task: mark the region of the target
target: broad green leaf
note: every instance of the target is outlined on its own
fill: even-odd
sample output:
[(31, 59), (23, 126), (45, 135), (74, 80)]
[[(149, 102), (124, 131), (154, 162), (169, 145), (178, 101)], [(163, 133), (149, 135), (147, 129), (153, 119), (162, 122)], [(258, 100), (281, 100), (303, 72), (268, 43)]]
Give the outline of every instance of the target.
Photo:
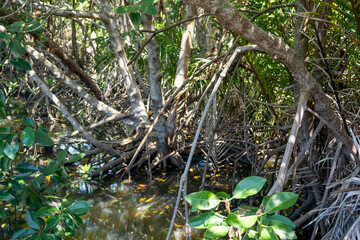
[(242, 199), (255, 194), (259, 192), (263, 187), (266, 181), (266, 179), (261, 177), (256, 176), (252, 176), (244, 179), (238, 183), (234, 191), (233, 196), (236, 199)]
[(47, 230), (53, 227), (58, 225), (60, 218), (59, 214), (55, 214), (57, 215), (50, 216), (46, 221), (46, 225), (45, 230)]
[(5, 156), (0, 159), (1, 164), (1, 168), (3, 172), (7, 172), (8, 169), (11, 161), (11, 159)]
[(35, 215), (29, 211), (28, 211), (25, 218), (28, 225), (30, 227), (37, 230), (40, 228), (38, 219), (36, 219)]
[(25, 48), (22, 42), (16, 39), (15, 39), (9, 43), (11, 44), (9, 45), (11, 50), (17, 53), (22, 56), (23, 56), (27, 53), (26, 52)]
[(10, 38), (8, 34), (4, 32), (0, 32), (0, 39), (9, 40), (10, 40)]
[(6, 214), (5, 211), (1, 210), (0, 211), (0, 220), (5, 219), (6, 218)]
[(13, 197), (9, 194), (7, 190), (1, 190), (0, 193), (0, 200), (7, 201), (9, 201), (13, 199)]
[(211, 238), (211, 239), (215, 238), (219, 238), (224, 236), (228, 234), (230, 227), (228, 226), (214, 226), (209, 228), (208, 228), (205, 233), (204, 237), (207, 238)]
[(223, 192), (219, 192), (215, 195), (218, 197), (222, 198), (226, 200), (227, 199), (229, 203), (230, 206), (231, 202), (231, 198), (227, 193)]
[(32, 119), (28, 117), (25, 117), (22, 119), (23, 123), (24, 124), (29, 126), (33, 126), (34, 124), (33, 120)]
[(154, 15), (154, 16), (158, 14), (157, 9), (155, 7), (151, 6), (144, 6), (143, 11), (148, 14), (150, 15)]
[(78, 153), (80, 154), (75, 154), (71, 155), (70, 160), (67, 162), (70, 163), (75, 162), (81, 159), (86, 155), (82, 153)]
[(43, 169), (39, 168), (40, 172), (44, 174), (44, 176), (47, 176), (52, 174), (56, 172), (57, 171), (60, 164), (56, 162), (52, 162), (52, 163), (48, 165), (48, 166)]
[(22, 31), (25, 24), (24, 22), (20, 21), (12, 23), (10, 26), (8, 26), (7, 30), (11, 32), (12, 33), (14, 33)]
[(28, 228), (24, 228), (14, 233), (11, 237), (11, 239), (17, 239), (21, 238), (23, 239), (30, 236), (32, 236), (37, 232), (33, 229)]
[(277, 226), (273, 225), (275, 226), (270, 226), (274, 231), (280, 238), (281, 239), (297, 239), (297, 237), (295, 233), (291, 228), (284, 226)]
[(54, 207), (46, 206), (45, 207), (41, 207), (35, 214), (36, 217), (47, 217), (54, 214), (54, 213), (58, 213), (58, 209)]
[(188, 223), (191, 227), (199, 229), (205, 229), (209, 227), (205, 225), (205, 221), (212, 216), (216, 214), (211, 212), (210, 212), (206, 212), (195, 216), (188, 221)]
[(258, 217), (257, 215), (245, 216), (239, 216), (233, 213), (229, 213), (226, 219), (226, 223), (237, 228), (249, 228), (253, 226), (256, 222)]
[(4, 107), (0, 107), (0, 116), (4, 118), (6, 117), (6, 113)]
[(30, 147), (31, 146), (34, 144), (35, 140), (35, 133), (32, 128), (28, 127), (26, 127), (22, 132), (20, 136), (20, 138), (23, 144)]
[(40, 26), (42, 25), (38, 22), (34, 22), (36, 23), (31, 24), (25, 28), (25, 31), (31, 31), (35, 29), (40, 27), (41, 28)]
[(137, 26), (141, 24), (141, 15), (138, 13), (130, 13), (129, 18), (130, 16), (130, 19), (135, 26)]
[(6, 102), (6, 98), (4, 93), (1, 89), (0, 92), (0, 107), (5, 107)]
[(41, 129), (37, 129), (35, 132), (35, 141), (39, 143), (40, 146), (53, 146), (54, 144), (50, 137), (49, 137), (46, 132), (45, 134)]
[(57, 161), (59, 164), (63, 162), (64, 161), (67, 154), (67, 151), (65, 150), (60, 151), (57, 155)]
[(297, 194), (290, 192), (279, 192), (281, 193), (274, 194), (267, 202), (265, 206), (265, 212), (270, 214), (276, 212), (276, 211), (285, 209), (290, 207), (294, 204), (296, 203), (298, 196)]
[(31, 164), (26, 163), (23, 163), (19, 164), (16, 168), (16, 170), (22, 173), (29, 173), (29, 172), (33, 173), (38, 171), (38, 168), (35, 166)]
[(260, 236), (261, 240), (278, 240), (278, 238), (272, 228), (270, 228), (262, 227), (260, 232)]
[(12, 65), (16, 68), (20, 70), (32, 70), (31, 65), (25, 60), (21, 58), (14, 58), (10, 60), (10, 64)]
[(68, 208), (69, 212), (74, 214), (81, 215), (86, 214), (93, 206), (90, 202), (84, 201), (78, 201), (74, 203)]
[(128, 11), (131, 13), (137, 13), (139, 11), (140, 7), (139, 5), (129, 5), (128, 7)]
[(284, 225), (288, 227), (293, 228), (295, 227), (295, 224), (288, 218), (284, 216), (280, 215), (273, 215), (268, 218), (269, 220), (270, 225)]
[(140, 6), (145, 6), (152, 5), (157, 2), (159, 1), (157, 0), (141, 0), (139, 3)]
[(6, 145), (4, 149), (4, 153), (12, 160), (14, 160), (16, 156), (16, 152), (17, 153), (19, 148), (19, 144), (15, 143), (15, 144), (10, 145), (6, 143)]
[(215, 214), (210, 216), (205, 220), (204, 224), (209, 228), (209, 227), (222, 225), (222, 224), (224, 221), (224, 217), (220, 216), (222, 215)]
[(213, 193), (208, 191), (201, 191), (199, 192), (191, 193), (185, 197), (186, 201), (192, 206), (200, 210), (209, 210), (217, 206), (220, 202), (220, 201), (217, 196)]
[(117, 14), (124, 14), (128, 12), (129, 12), (128, 6), (119, 6), (116, 11)]

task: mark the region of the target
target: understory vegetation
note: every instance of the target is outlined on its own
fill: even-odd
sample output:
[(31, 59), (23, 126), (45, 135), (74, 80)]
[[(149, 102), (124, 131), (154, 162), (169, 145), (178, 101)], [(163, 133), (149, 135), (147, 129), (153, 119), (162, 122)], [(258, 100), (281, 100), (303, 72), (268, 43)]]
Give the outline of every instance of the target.
[[(0, 2), (0, 222), (0, 239), (60, 239), (73, 236), (86, 219), (86, 213), (93, 207), (90, 202), (67, 198), (79, 188), (77, 181), (101, 181), (109, 178), (116, 182), (144, 172), (150, 181), (161, 171), (166, 172), (174, 170), (181, 172), (177, 196), (173, 203), (173, 216), (169, 221), (167, 239), (176, 238), (172, 234), (179, 207), (184, 203), (185, 236), (191, 239), (191, 228), (206, 229), (204, 239), (356, 239), (360, 234), (359, 190), (360, 112), (360, 2), (355, 0), (239, 0), (139, 0), (51, 0), (37, 1), (9, 0)], [(208, 190), (215, 184), (207, 178), (224, 171), (232, 188), (232, 197), (225, 191), (214, 193)], [(201, 171), (199, 192), (188, 193), (188, 173), (195, 164)]]

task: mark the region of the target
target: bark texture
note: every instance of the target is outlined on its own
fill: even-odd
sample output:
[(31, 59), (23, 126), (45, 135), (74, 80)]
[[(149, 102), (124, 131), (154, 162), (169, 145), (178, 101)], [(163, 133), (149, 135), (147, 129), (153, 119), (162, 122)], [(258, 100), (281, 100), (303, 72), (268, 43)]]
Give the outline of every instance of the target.
[(296, 56), (294, 49), (287, 45), (283, 39), (263, 30), (250, 22), (245, 15), (241, 13), (226, 0), (190, 0), (188, 1), (203, 8), (208, 12), (215, 15), (220, 22), (226, 28), (234, 31), (246, 39), (258, 45), (261, 50), (270, 55), (273, 59), (281, 62), (290, 70), (294, 77), (301, 87), (301, 91), (309, 93), (315, 104), (314, 110), (329, 123), (333, 131), (339, 132), (338, 140), (342, 141), (346, 147), (347, 153), (356, 153), (356, 149), (351, 138), (345, 132), (337, 114), (331, 106), (331, 102), (326, 96), (321, 87), (307, 69), (303, 61), (300, 61)]

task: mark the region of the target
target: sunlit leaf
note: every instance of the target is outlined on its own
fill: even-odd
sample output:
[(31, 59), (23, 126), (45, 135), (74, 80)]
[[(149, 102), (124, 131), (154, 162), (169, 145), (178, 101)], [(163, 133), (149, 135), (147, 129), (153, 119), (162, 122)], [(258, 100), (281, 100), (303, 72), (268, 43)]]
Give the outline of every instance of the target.
[(226, 221), (228, 224), (237, 228), (249, 228), (253, 226), (256, 222), (258, 217), (257, 215), (247, 216), (239, 216), (233, 213), (229, 213), (226, 219)]
[(296, 203), (298, 196), (297, 194), (290, 192), (279, 192), (281, 193), (274, 194), (267, 202), (265, 208), (265, 212), (270, 214), (275, 212), (279, 210), (285, 209), (290, 207), (294, 204)]
[(263, 240), (278, 240), (278, 238), (272, 228), (268, 227), (269, 228), (265, 227), (262, 227), (260, 233), (260, 239)]
[(55, 214), (57, 215), (50, 216), (46, 221), (46, 225), (45, 230), (47, 230), (53, 227), (58, 225), (60, 218), (59, 214)]
[(16, 156), (16, 152), (17, 153), (19, 148), (19, 144), (15, 143), (15, 144), (10, 145), (6, 143), (6, 145), (4, 149), (4, 153), (11, 159), (14, 160)]
[(88, 212), (93, 206), (90, 202), (86, 201), (78, 201), (74, 203), (68, 208), (68, 211), (74, 214), (81, 215), (82, 215)]
[(35, 140), (35, 133), (32, 128), (28, 127), (26, 127), (22, 132), (20, 136), (20, 138), (23, 144), (30, 147), (31, 146), (34, 144)]
[(228, 226), (215, 226), (208, 228), (205, 233), (204, 237), (207, 238), (219, 238), (225, 236), (229, 231), (230, 227)]
[(70, 163), (75, 162), (81, 159), (86, 155), (82, 153), (77, 153), (79, 154), (72, 154), (69, 161), (68, 162)]
[(9, 26), (8, 26), (7, 30), (11, 32), (12, 33), (14, 33), (22, 31), (24, 27), (25, 23), (26, 22), (18, 21), (13, 23)]
[(275, 226), (270, 226), (274, 231), (280, 238), (281, 239), (297, 239), (297, 237), (293, 230), (291, 228), (284, 226), (279, 226), (273, 225)]
[(233, 197), (237, 199), (242, 199), (255, 194), (259, 192), (263, 187), (266, 181), (266, 179), (261, 177), (256, 176), (252, 176), (244, 179), (238, 183), (233, 193)]
[(188, 203), (194, 207), (200, 210), (209, 210), (217, 206), (220, 202), (220, 201), (217, 196), (213, 193), (208, 191), (202, 191), (198, 192), (192, 193), (186, 196), (185, 198)]

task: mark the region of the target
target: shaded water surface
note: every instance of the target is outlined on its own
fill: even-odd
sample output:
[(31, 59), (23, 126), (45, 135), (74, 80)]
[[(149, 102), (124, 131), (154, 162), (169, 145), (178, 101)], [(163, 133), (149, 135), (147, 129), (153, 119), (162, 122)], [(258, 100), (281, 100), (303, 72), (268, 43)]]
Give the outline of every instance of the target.
[[(95, 207), (84, 216), (84, 225), (81, 230), (77, 231), (75, 239), (86, 239), (90, 240), (101, 239), (130, 239), (165, 239), (170, 223), (176, 198), (180, 175), (175, 173), (168, 176), (164, 175), (161, 177), (154, 178), (154, 181), (150, 182), (144, 177), (137, 177), (130, 181), (126, 180), (120, 183), (113, 183), (105, 182), (95, 185), (86, 184), (82, 185), (81, 189), (84, 193), (74, 196), (74, 198), (86, 200), (90, 201)], [(185, 219), (183, 205), (177, 215), (172, 239), (185, 239), (185, 233), (184, 229)], [(198, 191), (199, 182), (190, 182), (188, 192)], [(201, 237), (203, 233), (192, 229), (192, 237)]]

